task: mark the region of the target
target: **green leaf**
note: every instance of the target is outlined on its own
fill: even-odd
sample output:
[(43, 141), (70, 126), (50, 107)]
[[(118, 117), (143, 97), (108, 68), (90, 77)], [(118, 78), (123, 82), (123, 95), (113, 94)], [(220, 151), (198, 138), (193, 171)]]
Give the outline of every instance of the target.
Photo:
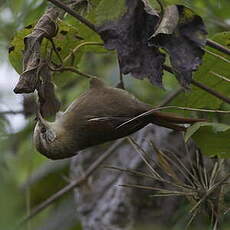
[(16, 72), (20, 74), (22, 71), (22, 65), (24, 45), (24, 37), (31, 33), (32, 31), (33, 26), (31, 25), (28, 26), (24, 28), (24, 29), (17, 32), (16, 33), (10, 44), (9, 53), (9, 59), (11, 64), (14, 68), (16, 71)]
[[(48, 3), (48, 1), (38, 2), (40, 1), (35, 0), (29, 4), (28, 9), (28, 13), (24, 15), (23, 13), (23, 16), (22, 14), (25, 25), (31, 24), (35, 22), (41, 17), (44, 12), (46, 7), (47, 7)], [(24, 8), (25, 9), (26, 5)]]
[(125, 2), (125, 0), (109, 0), (111, 1), (106, 0), (102, 0), (99, 4), (96, 9), (96, 20), (97, 24), (101, 25), (102, 24), (109, 21), (114, 20), (118, 18), (123, 15), (126, 9)]
[[(68, 24), (63, 21), (61, 21), (58, 23), (59, 29), (59, 31), (57, 35), (54, 39), (55, 44), (60, 51), (59, 52), (60, 56), (63, 58), (64, 58), (72, 52), (73, 48), (74, 48), (81, 43), (82, 43), (82, 41), (79, 35), (78, 30), (74, 27)], [(75, 56), (77, 63), (83, 53), (79, 52), (75, 54), (76, 58)]]
[[(77, 20), (73, 17), (69, 15), (67, 15), (67, 16), (64, 20), (68, 23), (75, 27), (79, 32), (80, 36), (82, 36), (85, 40), (85, 42), (101, 42), (102, 44), (102, 41), (99, 35), (93, 31), (84, 24)], [(78, 13), (91, 22), (95, 24), (97, 20), (96, 21), (97, 15), (97, 8), (102, 0), (95, 0), (90, 2), (84, 12), (80, 11), (81, 12), (77, 11)], [(87, 46), (87, 51), (98, 52), (105, 52), (105, 49), (99, 46), (89, 46), (88, 48)]]
[[(75, 47), (76, 47), (85, 41), (80, 37), (78, 32), (76, 28), (70, 25), (63, 21), (59, 21), (58, 24), (59, 29), (57, 34), (53, 40), (57, 50), (63, 61), (69, 54), (71, 57), (65, 64), (67, 65), (72, 65), (76, 66), (80, 61), (83, 54), (84, 49), (80, 49), (71, 56), (72, 52)], [(26, 36), (32, 32), (33, 27), (34, 26), (30, 25), (22, 30), (17, 32), (12, 41), (10, 45), (9, 54), (9, 59), (12, 65), (16, 71), (20, 74), (22, 73), (23, 54), (24, 46), (24, 40), (25, 36)], [(50, 51), (52, 47), (51, 42), (46, 39), (43, 39), (40, 51), (43, 58), (49, 59)], [(55, 73), (54, 81), (57, 85), (61, 85), (67, 82), (72, 79), (67, 77), (63, 78), (63, 74)], [(52, 54), (52, 61), (60, 65), (60, 61), (57, 56), (53, 51)]]
[(230, 158), (230, 125), (223, 124), (219, 123), (199, 122), (193, 125), (187, 129), (185, 136), (186, 143), (191, 136), (192, 138), (201, 149), (204, 154), (211, 156), (216, 155), (223, 158)]
[[(72, 50), (78, 45), (83, 42), (79, 36), (78, 32), (75, 27), (72, 26), (62, 21), (59, 21), (58, 24), (59, 29), (58, 33), (53, 40), (58, 51), (60, 56), (64, 59), (68, 54), (71, 54)], [(24, 45), (24, 38), (29, 34), (32, 32), (33, 26), (29, 25), (22, 30), (18, 31), (10, 44), (9, 54), (9, 58), (11, 63), (17, 72), (20, 73), (22, 72), (22, 65)], [(51, 44), (48, 40), (44, 39), (41, 46), (41, 53), (44, 57), (48, 56), (49, 50), (51, 48)], [(78, 52), (75, 56), (75, 60), (79, 61), (82, 55), (82, 52)], [(56, 55), (54, 54), (53, 53), (52, 60), (56, 62), (58, 62), (59, 61)]]
[[(219, 78), (211, 73), (211, 71), (219, 74), (229, 79), (230, 68), (230, 64), (221, 59), (210, 54), (211, 53), (206, 53), (203, 59), (203, 63), (195, 74), (194, 79), (215, 90), (226, 96), (230, 96), (230, 87), (229, 83)], [(201, 89), (193, 86), (190, 92), (186, 92), (180, 95), (174, 102), (177, 106), (183, 106), (199, 108), (206, 108), (219, 109), (223, 101)], [(229, 47), (230, 41), (230, 32), (222, 32), (224, 33), (218, 33), (211, 39), (226, 47)], [(229, 60), (229, 56), (222, 53), (212, 48), (206, 47), (206, 49), (225, 58)]]

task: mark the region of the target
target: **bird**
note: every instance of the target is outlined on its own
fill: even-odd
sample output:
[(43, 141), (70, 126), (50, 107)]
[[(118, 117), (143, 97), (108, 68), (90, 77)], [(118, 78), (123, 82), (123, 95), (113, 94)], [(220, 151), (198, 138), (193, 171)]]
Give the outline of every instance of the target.
[(178, 131), (186, 131), (185, 124), (192, 124), (196, 122), (203, 121), (202, 119), (186, 118), (177, 116), (167, 113), (155, 111), (152, 106), (137, 99), (134, 95), (123, 89), (108, 86), (98, 78), (94, 77), (90, 80), (89, 89), (78, 98), (73, 101), (63, 113), (56, 117), (55, 121), (51, 122), (44, 119), (38, 110), (37, 115), (37, 122), (35, 126), (33, 137), (33, 141), (37, 150), (42, 154), (51, 159), (62, 159), (74, 156), (81, 150), (110, 141), (125, 137), (141, 129), (149, 124), (153, 124)]

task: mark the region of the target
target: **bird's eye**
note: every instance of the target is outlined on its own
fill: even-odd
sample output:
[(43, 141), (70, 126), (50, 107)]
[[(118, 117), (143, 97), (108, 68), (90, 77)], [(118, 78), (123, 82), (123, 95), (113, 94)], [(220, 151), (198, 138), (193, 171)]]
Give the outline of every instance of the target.
[(41, 133), (45, 133), (46, 132), (46, 128), (44, 127), (41, 128)]

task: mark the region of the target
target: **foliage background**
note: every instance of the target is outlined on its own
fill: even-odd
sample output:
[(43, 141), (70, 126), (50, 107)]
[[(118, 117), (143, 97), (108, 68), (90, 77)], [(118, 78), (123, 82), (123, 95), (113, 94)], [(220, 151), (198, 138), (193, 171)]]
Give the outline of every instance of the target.
[[(36, 152), (32, 144), (31, 135), (34, 124), (33, 117), (26, 118), (23, 122), (21, 118), (15, 119), (11, 118), (22, 115), (6, 115), (0, 112), (0, 176), (1, 180), (0, 193), (0, 224), (1, 228), (7, 230), (12, 228), (18, 221), (23, 216), (29, 213), (31, 208), (40, 203), (68, 183), (68, 175), (69, 160), (51, 162)], [(0, 43), (2, 68), (6, 68), (9, 64), (7, 52), (9, 44), (16, 32), (37, 21), (44, 11), (47, 5), (47, 1), (31, 0), (10, 0), (6, 1), (0, 1)], [(214, 35), (217, 33), (228, 31), (230, 27), (229, 6), (229, 0), (193, 0), (181, 1), (167, 0), (166, 2), (170, 4), (179, 3), (185, 4), (195, 10), (195, 12), (203, 17), (209, 32), (209, 37), (215, 37), (220, 43), (224, 35)], [(81, 229), (75, 214), (73, 196), (67, 195), (37, 216), (24, 229), (47, 229), (45, 230), (57, 229), (57, 226), (62, 226), (62, 230)], [(115, 56), (113, 52), (106, 53), (96, 50), (96, 53), (92, 51), (84, 55), (78, 64), (81, 70), (99, 76), (103, 76), (109, 84), (114, 85), (118, 82), (118, 69)], [(173, 78), (169, 74), (165, 73), (164, 78), (166, 90), (159, 89), (148, 82), (136, 80), (127, 76), (125, 80), (126, 87), (139, 98), (151, 104), (156, 105), (160, 103), (168, 93), (179, 87), (177, 81)], [(192, 104), (194, 107), (220, 109), (230, 110), (229, 105), (224, 104), (219, 100), (213, 98), (208, 95), (204, 95), (198, 89), (192, 88), (192, 91), (180, 96), (172, 104), (187, 106)], [(59, 87), (58, 94), (61, 100), (63, 109), (75, 98), (87, 88), (88, 84), (86, 80), (76, 76), (70, 76), (65, 82), (59, 81), (56, 82)], [(102, 21), (110, 17), (116, 17), (119, 10), (110, 12), (114, 7), (115, 1), (102, 1), (94, 12), (90, 17), (95, 17), (98, 22)], [(5, 111), (7, 107), (3, 105), (7, 103), (11, 111), (16, 109), (10, 106), (16, 102), (22, 104), (22, 96), (17, 97), (13, 93), (13, 87), (10, 91), (0, 90), (0, 97), (1, 109)], [(209, 67), (227, 77), (230, 73), (229, 66), (217, 59), (206, 55), (206, 59), (210, 62)], [(196, 74), (196, 78), (205, 82), (208, 75), (209, 70), (202, 66), (200, 72)], [(214, 81), (213, 85), (226, 95), (230, 96), (230, 89), (222, 87)], [(93, 36), (88, 30), (81, 26), (79, 29), (88, 34), (89, 41), (98, 41), (98, 37)], [(5, 79), (10, 82), (13, 80), (13, 73), (6, 76), (1, 75), (0, 78)], [(219, 118), (209, 115), (212, 119), (220, 119), (225, 123), (229, 120), (226, 115)], [(77, 24), (75, 20), (71, 17), (67, 17), (67, 23)], [(177, 215), (182, 214), (185, 207), (180, 207)], [(152, 5), (158, 7), (155, 0), (151, 0)], [(229, 47), (229, 33), (228, 40), (223, 40)], [(16, 125), (20, 120), (24, 124)], [(122, 4), (122, 1), (118, 1), (117, 5)], [(185, 115), (188, 112), (180, 112)], [(175, 229), (179, 229), (175, 224)], [(13, 69), (8, 72), (12, 73)]]

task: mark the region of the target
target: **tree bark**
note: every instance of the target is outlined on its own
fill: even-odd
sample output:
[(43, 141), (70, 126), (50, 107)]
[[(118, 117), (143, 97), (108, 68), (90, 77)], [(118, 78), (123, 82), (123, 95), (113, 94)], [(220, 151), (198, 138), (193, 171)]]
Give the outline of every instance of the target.
[[(92, 177), (88, 180), (88, 184), (74, 190), (77, 211), (84, 230), (117, 230), (136, 229), (137, 226), (157, 225), (158, 224), (167, 223), (170, 218), (176, 210), (179, 204), (183, 199), (175, 197), (161, 198), (154, 198), (150, 196), (155, 192), (142, 189), (130, 188), (126, 188), (118, 186), (124, 184), (133, 184), (148, 185), (156, 187), (160, 185), (156, 181), (136, 176), (131, 175), (114, 170), (108, 169), (103, 166), (96, 170)], [(151, 164), (153, 168), (158, 168), (154, 161), (156, 158), (156, 153), (153, 149), (150, 141), (153, 140), (157, 148), (163, 151), (167, 151), (180, 157), (184, 162), (188, 161), (189, 157), (186, 153), (184, 141), (181, 133), (153, 125), (150, 125), (132, 135), (135, 140), (149, 155), (153, 160)], [(146, 165), (134, 148), (125, 138), (120, 146), (116, 149), (110, 158), (106, 161), (104, 165), (132, 169), (149, 173)], [(72, 178), (75, 178), (84, 173), (84, 170), (115, 142), (102, 145), (83, 151), (72, 160), (71, 169)], [(191, 143), (186, 147), (190, 152), (194, 152), (195, 146)], [(161, 188), (167, 186), (161, 184)]]

